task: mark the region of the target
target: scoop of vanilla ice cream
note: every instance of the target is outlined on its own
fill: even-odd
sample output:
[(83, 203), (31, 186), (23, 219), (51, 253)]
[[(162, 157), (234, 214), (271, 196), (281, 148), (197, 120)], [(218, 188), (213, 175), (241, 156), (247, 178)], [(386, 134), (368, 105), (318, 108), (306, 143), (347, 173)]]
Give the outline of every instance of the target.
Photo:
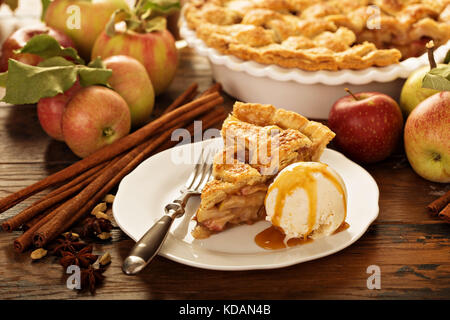
[(292, 164), (281, 171), (270, 185), (265, 199), (266, 219), (274, 225), (282, 229), (287, 238), (302, 238), (309, 237), (314, 239), (332, 234), (344, 221), (346, 217), (346, 201), (347, 197), (346, 190), (343, 180), (335, 170), (325, 164), (317, 162), (300, 162)]

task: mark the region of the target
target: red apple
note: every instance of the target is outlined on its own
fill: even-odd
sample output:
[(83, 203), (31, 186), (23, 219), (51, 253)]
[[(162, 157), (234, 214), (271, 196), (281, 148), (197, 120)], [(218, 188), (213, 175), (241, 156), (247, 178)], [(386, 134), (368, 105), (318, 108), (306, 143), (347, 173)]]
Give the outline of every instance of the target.
[(122, 97), (114, 91), (105, 87), (99, 86), (90, 86), (79, 90), (72, 98), (67, 105), (62, 117), (62, 130), (65, 142), (76, 155), (83, 158), (91, 154), (101, 148), (128, 134), (130, 130), (130, 113), (128, 105)]
[(178, 56), (174, 38), (169, 31), (164, 30), (147, 33), (140, 33), (129, 30), (125, 31), (117, 31), (114, 36), (109, 37), (104, 30), (97, 39), (92, 50), (92, 58), (100, 57), (105, 58), (115, 55), (125, 55), (133, 57), (143, 64), (147, 71), (153, 85), (156, 95), (162, 93), (170, 84), (175, 76), (178, 60)]
[(131, 123), (134, 128), (141, 126), (149, 121), (153, 108), (155, 99), (153, 87), (150, 79), (143, 65), (133, 57), (123, 56), (112, 56), (103, 60), (105, 67), (112, 70), (112, 74), (108, 81), (109, 85), (124, 98), (130, 108), (131, 118)]
[(336, 134), (334, 141), (339, 149), (345, 154), (356, 161), (366, 163), (374, 163), (385, 159), (392, 153), (400, 139), (403, 126), (403, 120), (401, 111), (397, 103), (390, 97), (384, 94), (376, 92), (366, 92), (346, 96), (340, 99), (335, 103), (330, 111), (328, 125)]
[(72, 38), (80, 55), (87, 60), (89, 60), (91, 51), (95, 41), (98, 36), (102, 31), (113, 13), (118, 9), (129, 9), (126, 1), (122, 0), (55, 0), (50, 3), (44, 15), (44, 20), (47, 25), (56, 29), (63, 31)]
[(8, 59), (14, 59), (30, 65), (36, 65), (42, 61), (42, 58), (34, 54), (25, 53), (19, 54), (14, 53), (14, 51), (23, 48), (25, 45), (34, 35), (47, 34), (53, 37), (64, 47), (74, 47), (74, 44), (70, 38), (60, 31), (44, 26), (36, 26), (34, 27), (22, 27), (11, 34), (4, 42), (2, 48), (0, 60), (0, 72), (5, 72), (8, 68)]
[(78, 81), (70, 88), (70, 89), (63, 93), (57, 95), (53, 97), (43, 98), (40, 99), (37, 105), (37, 111), (40, 124), (44, 131), (51, 137), (55, 139), (60, 141), (64, 141), (61, 125), (63, 113), (68, 102), (77, 91), (81, 89), (81, 86)]
[(444, 91), (433, 95), (422, 101), (411, 113), (407, 119), (405, 126), (404, 137), (404, 141), (405, 149), (409, 162), (416, 173), (428, 180), (436, 182), (446, 183), (450, 183), (450, 91)]

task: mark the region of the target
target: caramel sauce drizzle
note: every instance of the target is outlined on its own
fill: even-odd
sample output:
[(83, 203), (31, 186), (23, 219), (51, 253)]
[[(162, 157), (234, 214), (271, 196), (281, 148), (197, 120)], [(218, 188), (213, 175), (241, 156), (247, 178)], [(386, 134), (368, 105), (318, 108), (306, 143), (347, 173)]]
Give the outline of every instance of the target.
[(349, 228), (350, 225), (345, 221), (334, 231), (333, 235), (334, 234), (336, 234), (345, 230)]
[[(278, 188), (274, 210), (274, 214), (272, 218), (272, 226), (264, 230), (255, 236), (255, 240), (256, 244), (265, 249), (275, 250), (311, 242), (312, 240), (307, 237), (312, 231), (316, 221), (317, 203), (317, 182), (313, 174), (316, 173), (322, 173), (336, 188), (342, 196), (344, 205), (345, 215), (347, 210), (345, 192), (336, 177), (329, 172), (326, 164), (318, 163), (311, 166), (296, 166), (290, 171), (286, 171), (281, 174), (290, 176), (278, 180), (276, 185), (273, 184), (269, 189), (267, 195), (271, 192), (273, 188)], [(308, 224), (308, 231), (303, 238), (291, 238), (286, 243), (284, 231), (279, 226), (281, 221), (283, 208), (287, 197), (291, 195), (299, 186), (302, 186), (307, 195), (309, 203)], [(334, 233), (341, 232), (350, 226), (344, 221), (338, 229)]]

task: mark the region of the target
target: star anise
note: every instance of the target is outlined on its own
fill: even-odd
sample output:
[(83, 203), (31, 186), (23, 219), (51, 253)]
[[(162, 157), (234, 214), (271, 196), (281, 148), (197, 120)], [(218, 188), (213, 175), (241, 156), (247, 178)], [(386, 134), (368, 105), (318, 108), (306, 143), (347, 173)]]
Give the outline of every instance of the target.
[(112, 228), (113, 227), (111, 221), (110, 221), (106, 219), (93, 217), (88, 217), (83, 223), (83, 228), (81, 233), (83, 237), (90, 237), (88, 236), (94, 237), (99, 234), (103, 232), (109, 232)]
[(92, 254), (92, 247), (93, 246), (89, 245), (80, 250), (77, 254), (69, 251), (61, 251), (62, 258), (60, 259), (60, 263), (66, 270), (69, 265), (76, 265), (84, 268), (88, 267), (96, 261), (99, 255)]
[(51, 250), (51, 254), (56, 255), (62, 256), (61, 252), (65, 251), (74, 253), (79, 250), (85, 247), (87, 245), (83, 242), (82, 242), (75, 238), (69, 233), (69, 234), (65, 235), (60, 238), (56, 239), (54, 243), (50, 247)]
[(102, 268), (95, 269), (92, 265), (91, 265), (86, 268), (87, 269), (82, 269), (81, 272), (81, 287), (82, 289), (89, 288), (90, 293), (95, 293), (96, 286), (101, 283), (104, 279), (105, 277), (102, 273), (106, 270)]

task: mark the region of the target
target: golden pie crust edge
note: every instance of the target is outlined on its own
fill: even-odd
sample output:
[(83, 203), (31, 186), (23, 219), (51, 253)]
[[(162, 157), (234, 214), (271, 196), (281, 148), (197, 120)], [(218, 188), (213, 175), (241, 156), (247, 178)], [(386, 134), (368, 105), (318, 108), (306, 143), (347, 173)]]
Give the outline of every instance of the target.
[[(264, 44), (264, 39), (268, 37), (266, 30), (258, 27), (243, 38), (247, 41), (241, 42), (236, 40), (236, 35), (230, 35), (227, 28), (231, 29), (238, 24), (231, 24), (230, 18), (222, 11), (220, 4), (226, 1), (212, 0), (195, 0), (188, 3), (184, 11), (184, 16), (189, 27), (196, 31), (197, 36), (209, 46), (223, 54), (235, 56), (244, 60), (255, 61), (264, 64), (274, 64), (288, 68), (297, 68), (309, 71), (329, 70), (334, 71), (348, 69), (365, 69), (371, 67), (383, 67), (398, 63), (402, 57), (400, 50), (396, 49), (378, 49), (375, 44), (368, 41), (352, 45), (347, 49), (343, 51), (330, 52), (327, 48), (316, 47), (311, 50), (296, 50), (268, 42), (264, 45), (258, 46), (258, 42)], [(445, 10), (449, 15), (442, 14), (445, 20), (438, 23), (429, 18), (422, 19), (418, 23), (426, 22), (423, 28), (428, 28), (427, 32), (440, 37), (434, 41), (438, 46), (443, 44), (450, 39), (450, 4), (444, 1)], [(425, 11), (422, 7), (415, 11), (411, 10), (411, 18)], [(334, 25), (336, 32), (347, 28)], [(279, 7), (285, 6), (288, 1), (280, 0)], [(399, 49), (407, 47), (407, 45), (398, 45)], [(217, 24), (209, 23), (210, 19), (215, 20)], [(256, 47), (248, 44), (257, 42)], [(274, 1), (266, 1), (270, 4)], [(210, 10), (214, 7), (218, 10)]]

